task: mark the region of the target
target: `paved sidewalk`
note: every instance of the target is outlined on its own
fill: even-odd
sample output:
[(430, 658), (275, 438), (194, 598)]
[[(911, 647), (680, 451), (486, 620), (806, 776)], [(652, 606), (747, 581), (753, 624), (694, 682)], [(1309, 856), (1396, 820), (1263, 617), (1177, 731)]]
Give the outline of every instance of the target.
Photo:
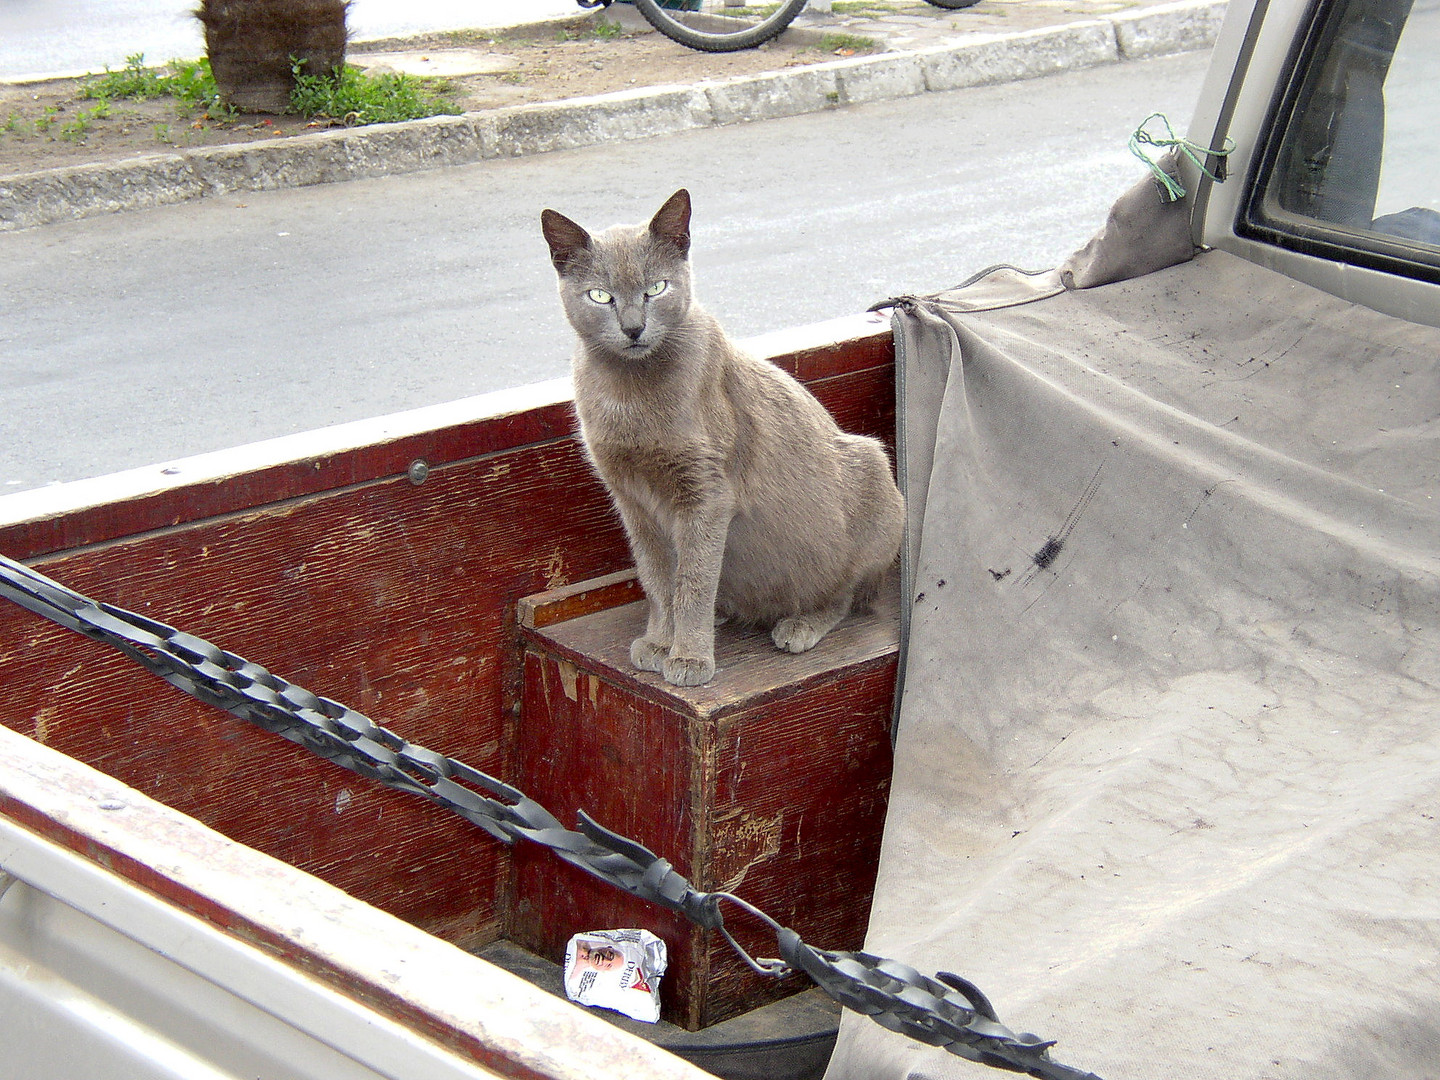
[[(786, 35), (861, 34), (884, 42), (885, 52), (754, 75), (655, 87), (394, 124), (336, 130), (285, 139), (150, 155), (121, 162), (55, 169), (0, 179), (0, 231), (234, 193), (344, 181), (781, 117), (903, 97), (1027, 79), (1055, 73), (1206, 48), (1213, 43), (1225, 10), (1224, 0), (1188, 0), (1142, 7), (1123, 0), (992, 0), (1000, 15), (980, 31), (962, 13), (935, 8), (871, 18), (806, 11)], [(442, 38), (384, 43), (392, 50), (423, 46), (429, 65), (446, 49)], [(618, 4), (611, 9), (623, 20), (639, 19), (634, 12)]]

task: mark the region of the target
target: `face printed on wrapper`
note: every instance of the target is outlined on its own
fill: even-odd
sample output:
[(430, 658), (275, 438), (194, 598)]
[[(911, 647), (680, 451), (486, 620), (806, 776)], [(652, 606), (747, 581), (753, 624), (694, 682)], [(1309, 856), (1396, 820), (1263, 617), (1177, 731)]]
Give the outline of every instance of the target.
[(617, 969), (623, 966), (625, 961), (621, 953), (610, 945), (593, 945), (582, 940), (577, 944), (575, 963), (575, 970), (589, 968), (599, 971), (608, 971)]

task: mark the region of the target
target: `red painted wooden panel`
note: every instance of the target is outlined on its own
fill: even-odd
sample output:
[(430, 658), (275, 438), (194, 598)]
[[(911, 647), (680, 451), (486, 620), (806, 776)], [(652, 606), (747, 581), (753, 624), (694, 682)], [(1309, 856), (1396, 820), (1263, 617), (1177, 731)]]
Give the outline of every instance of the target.
[(418, 435), (271, 465), (226, 476), (220, 481), (182, 485), (125, 501), (78, 509), (72, 513), (0, 527), (0, 549), (13, 558), (27, 558), (250, 509), (278, 501), (326, 492), (387, 477), (403, 477), (410, 463), (420, 457), (435, 466), (569, 436), (574, 430), (573, 411), (568, 402), (506, 415), (485, 418)]
[[(676, 689), (629, 667), (628, 643), (643, 627), (643, 603), (630, 605), (530, 630), (516, 781), (567, 821), (579, 808), (663, 856), (703, 891), (735, 891), (822, 948), (858, 948), (864, 936), (890, 774), (889, 720), (895, 673), (895, 614), (850, 620), (809, 653), (793, 656), (776, 651), (764, 633), (722, 629), (717, 638), (717, 677), (706, 687)], [(649, 904), (593, 882), (579, 872), (519, 851), (516, 896), (506, 937), (557, 961), (570, 934), (593, 929), (645, 926), (666, 939), (673, 959), (661, 993), (667, 1019), (692, 1029), (709, 1025), (800, 989), (802, 982), (758, 980), (718, 935), (700, 930)], [(755, 955), (774, 955), (774, 936), (732, 906), (725, 913)]]
[[(476, 456), (512, 450), (568, 436), (574, 432), (573, 411), (566, 402), (484, 416), (401, 437), (391, 435), (384, 418), (371, 422), (376, 433), (366, 446), (345, 444), (292, 461), (279, 461), (256, 467), (244, 455), (236, 455), (237, 467), (219, 478), (175, 485), (126, 500), (81, 507), (32, 520), (0, 522), (0, 551), (14, 558), (25, 559), (259, 507), (263, 505), (402, 475), (417, 457), (433, 465), (454, 464)], [(760, 351), (815, 388), (823, 401), (833, 404), (826, 395), (837, 392), (857, 402), (836, 412), (848, 430), (888, 436), (893, 430), (893, 346), (885, 317), (856, 316), (826, 324), (767, 335)], [(859, 396), (840, 389), (863, 384), (842, 382), (829, 390), (819, 389), (819, 383), (869, 371)], [(352, 432), (363, 423), (340, 429)]]
[[(599, 822), (661, 853), (684, 875), (691, 872), (696, 832), (687, 766), (677, 772), (677, 763), (687, 762), (689, 733), (660, 706), (617, 691), (614, 686), (554, 659), (527, 652), (525, 690), (517, 742), (516, 778), (526, 791), (572, 828), (582, 808)], [(535, 847), (515, 851), (515, 894), (504, 936), (546, 958), (561, 961), (567, 939), (574, 933), (607, 928), (644, 927), (664, 938), (670, 951), (670, 966), (661, 987), (666, 1016), (696, 1027), (688, 1008), (708, 974), (689, 924), (679, 916), (615, 890)]]
[[(607, 501), (573, 442), (566, 440), (437, 469), (422, 487), (394, 479), (83, 551), (39, 566), (71, 587), (191, 631), (326, 696), (341, 700), (411, 740), (505, 775), (507, 658), (513, 655), (512, 604), (523, 594), (614, 569), (626, 561), (623, 539)], [(218, 829), (449, 938), (493, 937), (506, 854), (492, 839), (421, 801), (343, 772), (284, 742), (187, 698), (116, 655), (8, 605), (0, 611), (0, 697), (5, 721)]]
[[(617, 520), (570, 433), (571, 409), (565, 404), (473, 421), (394, 441), (266, 467), (209, 484), (183, 485), (141, 498), (0, 526), (0, 552), (25, 559), (78, 590), (198, 634), (324, 696), (341, 700), (412, 741), (510, 779), (516, 775), (513, 740), (522, 671), (513, 608), (519, 597), (622, 569), (630, 563)], [(383, 789), (184, 696), (106, 648), (73, 636), (9, 604), (0, 604), (0, 722), (33, 736), (254, 847), (276, 856), (452, 941), (476, 945), (496, 935), (508, 902), (509, 849), (421, 800)], [(868, 331), (830, 350), (807, 345), (796, 360), (845, 427), (887, 436), (893, 410), (888, 336)], [(402, 472), (415, 456), (436, 465), (424, 485), (411, 485)]]

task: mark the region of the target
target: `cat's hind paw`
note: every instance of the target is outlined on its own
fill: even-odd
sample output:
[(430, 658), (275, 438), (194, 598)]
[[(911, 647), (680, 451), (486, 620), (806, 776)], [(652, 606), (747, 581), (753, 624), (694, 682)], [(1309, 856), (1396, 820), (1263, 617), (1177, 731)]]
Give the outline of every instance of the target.
[(773, 628), (771, 634), (772, 641), (779, 649), (792, 653), (799, 653), (811, 650), (828, 632), (835, 625), (832, 620), (807, 616), (793, 616), (780, 620)]
[(715, 664), (712, 658), (670, 656), (664, 660), (662, 674), (666, 682), (678, 686), (698, 686), (709, 682), (715, 674)]
[(630, 650), (631, 663), (639, 670), (662, 673), (671, 645), (643, 636), (633, 641)]

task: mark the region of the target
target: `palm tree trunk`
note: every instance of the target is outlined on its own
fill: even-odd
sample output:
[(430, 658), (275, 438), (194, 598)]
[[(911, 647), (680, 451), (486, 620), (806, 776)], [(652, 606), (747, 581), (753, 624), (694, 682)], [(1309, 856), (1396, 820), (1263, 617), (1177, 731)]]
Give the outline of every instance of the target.
[(203, 0), (195, 14), (204, 26), (207, 54), (223, 102), (243, 112), (282, 113), (288, 110), (293, 81), (293, 61), (303, 61), (306, 74), (327, 74), (344, 65), (347, 33), (345, 20), (350, 0)]

